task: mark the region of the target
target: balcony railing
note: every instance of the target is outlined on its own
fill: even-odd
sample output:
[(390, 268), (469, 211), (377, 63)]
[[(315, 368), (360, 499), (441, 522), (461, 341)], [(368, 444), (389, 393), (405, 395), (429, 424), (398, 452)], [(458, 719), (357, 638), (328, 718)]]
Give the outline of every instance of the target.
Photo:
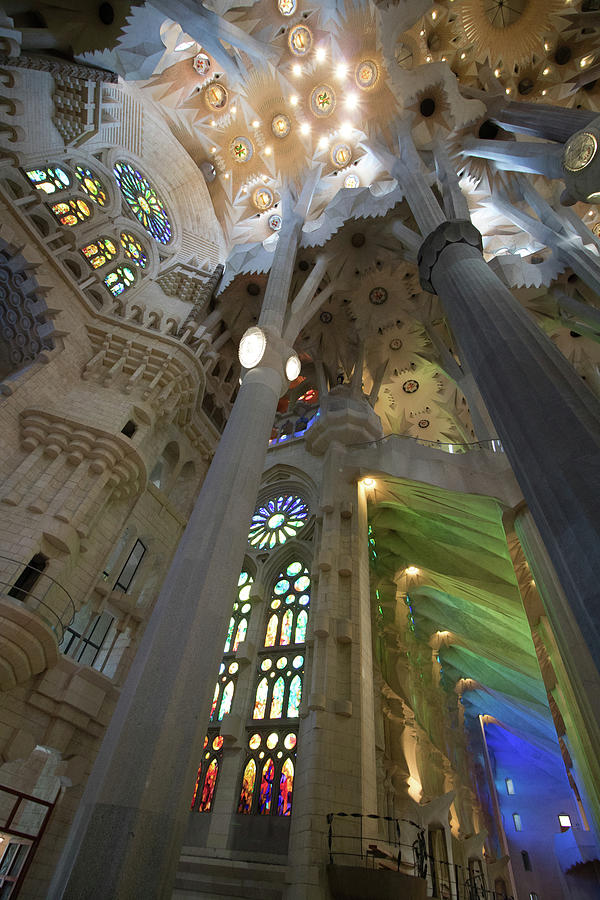
[(353, 448), (375, 448), (393, 441), (402, 441), (406, 440), (415, 442), (421, 445), (453, 454), (463, 453), (480, 450), (497, 453), (504, 453), (503, 445), (499, 439), (493, 439), (468, 443), (452, 443), (433, 441), (410, 435), (390, 434), (376, 440), (352, 445)]
[(68, 591), (53, 578), (34, 565), (5, 556), (0, 555), (0, 592), (21, 602), (25, 608), (36, 613), (39, 618), (53, 631), (59, 644), (63, 641), (65, 627), (72, 621), (76, 611), (74, 602)]

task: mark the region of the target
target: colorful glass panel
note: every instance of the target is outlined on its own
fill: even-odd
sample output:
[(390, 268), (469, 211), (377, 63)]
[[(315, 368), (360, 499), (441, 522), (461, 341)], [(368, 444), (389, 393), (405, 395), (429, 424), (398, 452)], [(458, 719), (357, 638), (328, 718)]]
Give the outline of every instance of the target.
[(230, 619), (227, 636), (224, 648), (224, 653), (229, 652), (234, 629), (235, 625), (235, 620), (232, 616)]
[(270, 712), (270, 719), (281, 718), (283, 710), (283, 706), (285, 691), (285, 683), (283, 677), (280, 676), (276, 681), (273, 690)]
[(281, 772), (277, 810), (278, 815), (286, 816), (290, 815), (291, 811), (292, 798), (294, 774), (294, 767), (290, 758), (286, 758), (283, 764)]
[(146, 254), (142, 245), (131, 232), (120, 232), (120, 241), (126, 257), (130, 259), (141, 268), (146, 268), (148, 260)]
[(300, 675), (296, 674), (291, 681), (288, 700), (287, 713), (287, 718), (298, 717), (302, 693), (302, 681)]
[(81, 189), (94, 201), (101, 207), (105, 206), (107, 202), (107, 196), (106, 191), (102, 182), (90, 169), (77, 165), (75, 171), (76, 177), (80, 183)]
[(293, 613), (291, 609), (287, 609), (283, 617), (279, 645), (289, 645), (291, 641), (291, 637), (293, 621)]
[(239, 644), (245, 640), (247, 631), (247, 618), (242, 618), (239, 623), (237, 629), (234, 643), (232, 648), (234, 652), (238, 650)]
[(202, 772), (202, 766), (200, 766), (198, 770), (197, 776), (196, 780), (192, 799), (190, 807), (193, 810), (198, 792), (200, 780)]
[(76, 226), (79, 222), (83, 222), (91, 216), (91, 210), (87, 203), (80, 199), (72, 199), (68, 201), (63, 201), (52, 205), (51, 209), (60, 224), (70, 227)]
[(217, 704), (219, 693), (219, 684), (217, 683), (213, 697), (210, 714), (209, 718), (211, 722), (213, 720)]
[(249, 738), (249, 748), (253, 750), (257, 749), (261, 743), (261, 734), (255, 733)]
[(237, 812), (243, 814), (248, 814), (251, 812), (253, 795), (256, 777), (256, 763), (254, 759), (250, 759), (245, 767), (242, 779), (242, 784)]
[(302, 572), (303, 567), (302, 563), (296, 561), (292, 563), (287, 567), (286, 571), (286, 575), (291, 576), (289, 577), (294, 577), (298, 575)]
[(291, 750), (295, 748), (297, 742), (297, 738), (294, 733), (290, 733), (286, 735), (284, 741), (284, 745), (287, 750)]
[(278, 544), (284, 544), (290, 537), (294, 537), (300, 529), (304, 527), (308, 518), (308, 507), (300, 497), (288, 495), (270, 499), (267, 503), (258, 507), (253, 516), (248, 538), (249, 544), (256, 549), (271, 549)]
[(263, 719), (265, 716), (266, 707), (268, 692), (268, 683), (267, 678), (262, 678), (257, 686), (253, 715), (253, 719)]
[(27, 170), (25, 174), (28, 179), (37, 189), (42, 191), (47, 194), (52, 194), (58, 191), (62, 191), (71, 186), (71, 180), (67, 173), (60, 167), (47, 167), (49, 168)]
[(225, 715), (229, 714), (231, 707), (235, 687), (234, 683), (231, 679), (226, 685), (223, 692), (219, 709), (218, 717), (218, 721), (221, 721)]
[(135, 272), (128, 266), (124, 265), (118, 267), (107, 275), (104, 279), (104, 283), (114, 296), (118, 296), (130, 288), (135, 281), (136, 277)]
[(266, 744), (268, 749), (272, 750), (277, 746), (279, 739), (279, 735), (275, 732), (271, 732), (268, 736), (266, 740)]
[(298, 644), (306, 642), (306, 634), (308, 619), (308, 615), (306, 610), (301, 610), (297, 617), (294, 639), (294, 643)]
[(290, 16), (294, 14), (297, 8), (297, 0), (278, 0), (278, 8), (280, 13), (284, 16)]
[(271, 808), (273, 783), (274, 777), (274, 766), (273, 761), (270, 757), (265, 763), (262, 772), (258, 805), (258, 812), (261, 814), (268, 814)]
[(114, 166), (114, 173), (124, 200), (133, 214), (154, 239), (164, 244), (169, 243), (172, 237), (172, 229), (168, 214), (156, 191), (145, 176), (133, 166), (125, 162), (117, 162)]
[(279, 621), (278, 616), (275, 614), (271, 616), (268, 624), (266, 632), (264, 647), (270, 647), (275, 645), (275, 644)]
[(198, 808), (199, 812), (209, 812), (212, 804), (218, 773), (218, 763), (217, 759), (213, 759), (208, 767), (204, 782), (200, 803)]
[(100, 238), (93, 243), (86, 245), (79, 250), (92, 269), (97, 269), (103, 266), (117, 255), (117, 248), (113, 241), (109, 238)]

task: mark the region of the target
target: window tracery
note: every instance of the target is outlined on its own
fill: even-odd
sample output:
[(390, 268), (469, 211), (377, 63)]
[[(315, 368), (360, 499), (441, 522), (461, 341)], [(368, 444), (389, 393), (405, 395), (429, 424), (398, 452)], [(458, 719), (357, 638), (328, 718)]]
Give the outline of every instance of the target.
[(58, 191), (63, 191), (71, 186), (71, 178), (63, 168), (58, 166), (39, 168), (26, 170), (25, 174), (30, 183), (38, 189), (48, 194), (52, 194)]
[(118, 250), (114, 242), (108, 237), (104, 236), (91, 243), (80, 248), (80, 252), (91, 268), (98, 269), (102, 267), (117, 256)]
[(103, 280), (105, 285), (114, 296), (119, 296), (127, 290), (134, 284), (136, 277), (134, 270), (130, 266), (124, 265), (118, 267), (107, 275)]
[(169, 243), (172, 237), (172, 229), (168, 214), (155, 189), (144, 175), (131, 164), (124, 162), (116, 162), (113, 169), (115, 177), (123, 198), (129, 209), (151, 236), (159, 242), (165, 244)]
[(65, 201), (61, 201), (51, 205), (50, 209), (59, 223), (65, 226), (72, 227), (90, 218), (93, 212), (85, 200), (78, 198)]
[(75, 174), (81, 188), (98, 206), (103, 207), (107, 205), (107, 192), (100, 178), (93, 173), (89, 168), (79, 165), (75, 166)]
[(210, 812), (212, 808), (217, 781), (222, 758), (223, 737), (217, 733), (212, 733), (204, 738), (204, 756), (198, 771), (190, 809), (200, 812)]

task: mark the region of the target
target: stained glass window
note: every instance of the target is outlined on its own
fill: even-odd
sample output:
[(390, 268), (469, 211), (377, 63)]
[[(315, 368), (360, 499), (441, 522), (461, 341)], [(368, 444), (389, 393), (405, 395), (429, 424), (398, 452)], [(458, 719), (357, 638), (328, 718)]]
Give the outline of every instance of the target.
[(279, 792), (277, 814), (285, 816), (290, 815), (291, 811), (291, 805), (293, 788), (294, 772), (294, 766), (289, 756), (284, 762), (281, 771), (279, 783)]
[(276, 681), (273, 690), (270, 711), (270, 718), (272, 719), (281, 718), (283, 709), (283, 704), (285, 692), (285, 680), (280, 676)]
[(253, 581), (252, 577), (245, 569), (240, 575), (238, 582), (238, 589), (237, 598), (233, 605), (233, 609), (226, 640), (224, 648), (224, 653), (233, 652), (237, 651), (240, 643), (245, 640), (248, 625), (248, 621), (251, 610), (251, 604), (249, 600)]
[(120, 241), (124, 251), (125, 255), (141, 268), (146, 268), (147, 264), (147, 256), (142, 245), (132, 233), (123, 231), (120, 235)]
[(306, 610), (301, 610), (297, 618), (294, 639), (294, 643), (298, 644), (306, 642), (306, 632), (308, 620), (308, 615)]
[(225, 715), (229, 714), (231, 707), (235, 687), (234, 683), (231, 679), (224, 688), (219, 709), (218, 717), (218, 721), (221, 721)]
[(238, 807), (238, 813), (247, 814), (251, 813), (253, 795), (256, 776), (256, 763), (254, 759), (250, 759), (245, 767), (242, 780), (242, 785)]
[(105, 206), (107, 202), (107, 196), (106, 191), (102, 182), (90, 169), (78, 165), (75, 170), (75, 174), (80, 184), (82, 190), (94, 201), (101, 207)]
[(116, 257), (118, 250), (114, 242), (109, 237), (103, 237), (79, 249), (81, 253), (90, 266), (94, 269), (98, 269)]
[(219, 766), (216, 757), (210, 763), (207, 769), (198, 810), (201, 812), (209, 812), (211, 808), (217, 779)]
[(261, 779), (258, 807), (259, 814), (268, 814), (271, 809), (274, 775), (274, 766), (273, 761), (270, 757), (265, 763), (263, 767)]
[(300, 675), (296, 674), (293, 678), (290, 685), (287, 712), (287, 718), (298, 717), (302, 693), (302, 681)]
[(62, 191), (71, 186), (71, 180), (68, 174), (61, 168), (56, 166), (38, 169), (27, 170), (25, 173), (28, 180), (38, 189), (48, 194), (52, 194), (58, 191)]
[(270, 619), (267, 628), (265, 640), (265, 647), (270, 647), (275, 645), (276, 638), (278, 627), (279, 621), (277, 615), (273, 615)]
[(253, 714), (253, 719), (263, 719), (265, 715), (267, 699), (269, 688), (267, 677), (260, 679), (256, 692)]
[(89, 206), (83, 199), (72, 199), (67, 201), (63, 201), (56, 203), (51, 206), (52, 211), (59, 223), (65, 226), (72, 227), (89, 218), (92, 214)]
[(132, 213), (154, 239), (164, 244), (168, 244), (172, 236), (172, 230), (168, 214), (156, 191), (145, 176), (133, 166), (125, 162), (116, 162), (114, 168), (114, 173), (122, 195)]
[(306, 632), (308, 621), (307, 608), (310, 602), (310, 577), (307, 569), (299, 560), (287, 565), (285, 571), (281, 572), (273, 589), (273, 598), (270, 605), (273, 611), (268, 621), (265, 637), (264, 647), (271, 647), (276, 645), (287, 646), (293, 643), (300, 644), (306, 642)]
[(293, 618), (293, 614), (291, 609), (289, 609), (284, 613), (279, 644), (281, 645), (289, 645), (291, 641)]
[(209, 812), (212, 808), (217, 780), (222, 756), (223, 738), (217, 732), (213, 731), (205, 736), (202, 762), (198, 770), (191, 806), (192, 810), (196, 809), (200, 812)]
[(214, 716), (216, 709), (220, 691), (220, 685), (221, 684), (217, 683), (213, 697), (210, 714), (210, 721), (214, 720)]
[(107, 275), (104, 279), (104, 283), (114, 296), (118, 296), (126, 291), (135, 282), (136, 276), (134, 271), (129, 265), (124, 265), (118, 267)]
[(248, 539), (250, 545), (257, 549), (271, 549), (279, 544), (283, 544), (291, 537), (295, 537), (304, 526), (308, 518), (308, 505), (298, 496), (282, 495), (271, 499), (264, 504), (258, 507), (253, 516)]

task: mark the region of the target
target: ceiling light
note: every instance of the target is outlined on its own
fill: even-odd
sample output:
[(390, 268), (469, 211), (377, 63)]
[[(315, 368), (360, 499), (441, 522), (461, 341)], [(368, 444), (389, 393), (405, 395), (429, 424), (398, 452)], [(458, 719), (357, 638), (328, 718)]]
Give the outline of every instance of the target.
[(499, 79), (501, 72), (500, 68), (496, 68), (494, 71), (494, 76)]
[(303, 122), (300, 127), (300, 130), (301, 134), (305, 135), (309, 134), (311, 129), (309, 124), (307, 122)]
[(215, 127), (216, 123), (214, 119), (212, 119), (210, 125), (211, 123), (211, 127)]
[(351, 122), (346, 121), (341, 125), (340, 130), (340, 135), (344, 138), (348, 138), (352, 136), (353, 127)]
[(432, 11), (431, 16), (432, 20), (434, 20), (435, 21), (437, 17), (437, 13), (434, 9), (434, 11)]
[(549, 67), (545, 67), (542, 72), (543, 75), (547, 75), (550, 73), (550, 69)]
[(229, 179), (230, 175), (229, 177), (229, 172), (227, 172), (224, 174), (224, 178), (227, 179)]
[(545, 42), (544, 45), (544, 49), (547, 53), (550, 49), (550, 44), (549, 42)]
[(432, 58), (429, 54), (427, 57), (426, 55), (426, 62), (431, 62)]
[(511, 93), (511, 89), (512, 88), (508, 87), (505, 90), (506, 95)]
[(214, 146), (212, 146), (211, 149), (211, 153), (213, 153), (213, 154), (217, 152), (217, 148)]
[(292, 106), (296, 106), (298, 102), (298, 98), (297, 95), (292, 95), (290, 98), (290, 105)]
[(405, 573), (410, 576), (414, 576), (418, 574), (419, 574), (419, 570), (417, 567), (413, 566), (409, 566), (405, 569)]
[(259, 124), (259, 120), (256, 119), (252, 121), (252, 125), (254, 128), (258, 128), (260, 123)]
[(462, 52), (460, 56), (460, 59), (463, 60), (466, 58), (466, 53), (464, 52)]
[(441, 61), (446, 62), (446, 58), (447, 57), (443, 56), (441, 57)]
[(580, 67), (582, 68), (590, 64), (592, 58), (590, 57), (585, 57), (580, 60)]
[(234, 116), (235, 115), (237, 111), (237, 107), (234, 105), (233, 107), (232, 105), (231, 112)]
[(319, 46), (316, 50), (316, 59), (318, 62), (322, 62), (325, 58), (326, 56), (326, 52), (324, 48)]
[(547, 93), (547, 90), (545, 89), (543, 90), (541, 91), (543, 92), (541, 92), (544, 97)]
[(297, 63), (295, 64), (294, 64), (292, 68), (292, 72), (294, 76), (300, 76), (301, 74), (301, 66)]
[(358, 98), (356, 94), (352, 93), (347, 96), (345, 100), (345, 104), (348, 109), (355, 109), (358, 103)]
[(368, 477), (363, 479), (362, 478), (362, 483), (365, 488), (369, 489), (374, 487), (376, 483), (375, 479)]
[(271, 155), (272, 151), (272, 149), (270, 146), (266, 146), (264, 151), (267, 156)]
[(346, 77), (348, 71), (348, 67), (346, 63), (342, 62), (337, 64), (336, 69), (336, 76), (338, 79), (342, 79)]
[(328, 139), (324, 136), (319, 139), (318, 144), (319, 148), (324, 149), (328, 148)]
[(425, 31), (423, 28), (420, 32), (420, 36), (424, 36), (425, 35)]

